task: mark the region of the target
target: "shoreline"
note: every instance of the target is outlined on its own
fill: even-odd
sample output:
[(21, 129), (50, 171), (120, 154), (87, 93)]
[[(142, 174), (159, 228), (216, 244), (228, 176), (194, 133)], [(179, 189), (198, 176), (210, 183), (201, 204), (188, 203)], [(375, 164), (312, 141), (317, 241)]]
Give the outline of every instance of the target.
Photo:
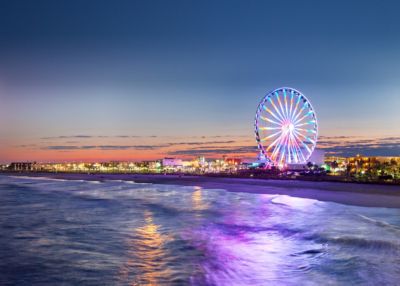
[(190, 176), (147, 174), (91, 174), (51, 173), (22, 173), (4, 174), (3, 172), (2, 176), (14, 176), (43, 177), (56, 179), (98, 181), (116, 180), (131, 181), (138, 183), (162, 184), (186, 186), (197, 186), (207, 189), (222, 189), (232, 192), (241, 192), (263, 194), (270, 194), (287, 195), (295, 197), (312, 199), (350, 205), (370, 207), (400, 208), (400, 186), (396, 185), (385, 185), (363, 184), (335, 182), (324, 182), (289, 180), (268, 180), (264, 179), (211, 177), (201, 176)]

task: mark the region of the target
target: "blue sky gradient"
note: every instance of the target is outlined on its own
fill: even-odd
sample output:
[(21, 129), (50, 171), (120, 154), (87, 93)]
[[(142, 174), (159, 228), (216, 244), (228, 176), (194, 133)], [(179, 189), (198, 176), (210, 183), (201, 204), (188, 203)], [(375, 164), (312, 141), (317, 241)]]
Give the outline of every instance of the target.
[[(281, 86), (290, 86), (300, 90), (309, 98), (316, 110), (319, 122), (319, 132), (323, 137), (358, 136), (374, 139), (400, 136), (400, 106), (400, 32), (399, 3), (395, 1), (105, 1), (74, 1), (1, 1), (0, 6), (0, 114), (2, 138), (8, 138), (7, 146), (38, 146), (37, 153), (20, 148), (12, 154), (27, 154), (27, 159), (44, 157), (54, 160), (61, 158), (79, 159), (81, 155), (71, 151), (68, 158), (53, 151), (44, 156), (46, 147), (68, 145), (71, 140), (44, 142), (41, 138), (80, 135), (97, 136), (88, 146), (162, 144), (168, 137), (179, 138), (224, 136), (225, 141), (233, 139), (237, 144), (227, 143), (226, 147), (249, 146), (253, 143), (253, 120), (258, 103), (268, 91)], [(394, 150), (381, 145), (375, 154), (400, 155)], [(158, 142), (147, 142), (143, 137), (158, 136)], [(131, 141), (122, 138), (110, 140), (112, 136), (130, 136)], [(176, 151), (184, 152), (178, 144)], [(131, 136), (142, 136), (140, 141)]]

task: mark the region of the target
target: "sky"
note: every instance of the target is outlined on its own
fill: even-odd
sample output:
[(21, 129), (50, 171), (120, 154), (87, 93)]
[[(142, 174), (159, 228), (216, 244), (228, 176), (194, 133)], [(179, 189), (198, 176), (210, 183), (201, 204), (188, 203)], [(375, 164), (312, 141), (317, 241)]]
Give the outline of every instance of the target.
[(349, 156), (359, 153), (372, 156), (400, 156), (400, 22), (398, 1), (159, 1), (106, 1), (102, 0), (34, 1), (3, 1), (0, 7), (0, 162), (31, 161), (151, 160), (166, 157), (192, 157), (202, 155), (209, 157), (231, 156), (256, 157), (257, 151), (254, 135), (254, 117), (259, 102), (269, 91), (282, 86), (290, 86), (303, 92), (311, 102), (317, 114), (320, 135), (317, 147), (325, 149), (327, 154)]

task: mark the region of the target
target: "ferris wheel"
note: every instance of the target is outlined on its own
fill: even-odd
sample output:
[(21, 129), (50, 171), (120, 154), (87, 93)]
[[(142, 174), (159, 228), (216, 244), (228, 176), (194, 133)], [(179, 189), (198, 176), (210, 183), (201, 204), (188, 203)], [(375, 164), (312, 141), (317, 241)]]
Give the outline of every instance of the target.
[(300, 91), (287, 87), (282, 87), (270, 92), (263, 98), (258, 107), (255, 119), (255, 134), (259, 150), (267, 159), (271, 163), (278, 166), (283, 166), (289, 164), (297, 164), (306, 163), (315, 148), (318, 134), (316, 115), (312, 106), (308, 99)]

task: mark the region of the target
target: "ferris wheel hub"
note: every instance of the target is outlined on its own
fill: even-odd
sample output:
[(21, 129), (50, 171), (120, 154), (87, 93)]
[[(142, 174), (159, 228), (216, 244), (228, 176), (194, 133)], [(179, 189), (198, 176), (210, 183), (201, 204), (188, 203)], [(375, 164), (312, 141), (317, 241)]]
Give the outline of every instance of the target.
[(286, 123), (282, 125), (282, 132), (287, 133), (292, 133), (294, 131), (295, 127), (293, 123)]

